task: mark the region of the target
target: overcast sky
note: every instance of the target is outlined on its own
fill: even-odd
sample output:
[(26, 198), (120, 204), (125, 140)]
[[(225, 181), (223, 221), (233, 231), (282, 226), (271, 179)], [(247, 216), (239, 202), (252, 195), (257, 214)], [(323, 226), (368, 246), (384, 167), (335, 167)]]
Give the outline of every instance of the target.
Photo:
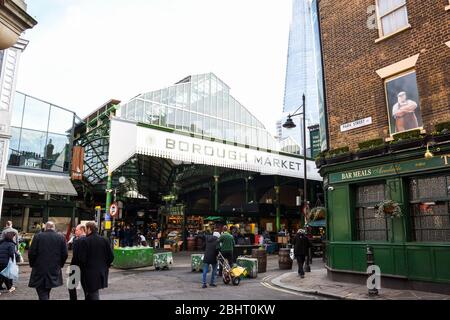
[(231, 94), (263, 122), (270, 132), (275, 133), (275, 122), (281, 115), (282, 110), (289, 27), (291, 16), (291, 0), (27, 0), (29, 12), (39, 23), (23, 37), (31, 41), (22, 56), (17, 86), (18, 90), (77, 112), (82, 118), (111, 98), (127, 101), (138, 94), (169, 86), (191, 74), (213, 72), (231, 87)]

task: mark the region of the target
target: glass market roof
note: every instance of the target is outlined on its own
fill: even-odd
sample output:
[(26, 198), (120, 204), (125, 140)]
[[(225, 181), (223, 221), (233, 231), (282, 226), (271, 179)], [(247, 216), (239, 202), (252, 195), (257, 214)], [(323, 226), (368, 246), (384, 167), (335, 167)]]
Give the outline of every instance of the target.
[(172, 86), (158, 90), (138, 95), (127, 103), (121, 105), (117, 114), (121, 118), (157, 126), (195, 134), (219, 140), (271, 150), (278, 150), (279, 148), (276, 140), (266, 129), (262, 123), (257, 119), (238, 101), (231, 95), (229, 86), (212, 73), (188, 76)]

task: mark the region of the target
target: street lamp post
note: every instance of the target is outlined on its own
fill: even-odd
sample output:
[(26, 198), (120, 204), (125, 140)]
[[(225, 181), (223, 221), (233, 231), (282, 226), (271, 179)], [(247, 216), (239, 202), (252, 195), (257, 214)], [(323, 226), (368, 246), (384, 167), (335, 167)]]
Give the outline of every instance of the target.
[[(293, 122), (292, 117), (298, 116), (301, 115), (303, 116), (303, 149), (304, 171), (304, 185), (303, 189), (304, 201), (304, 208), (306, 208), (307, 202), (307, 168), (306, 145), (306, 127), (305, 104), (305, 96), (303, 93), (302, 100), (302, 104), (293, 114), (289, 114), (286, 121), (283, 125), (284, 128), (291, 129), (296, 127), (295, 123)], [(301, 113), (297, 113), (300, 108), (304, 108), (303, 109)], [(306, 220), (306, 215), (305, 217), (305, 222)]]
[[(292, 122), (292, 117), (302, 115), (303, 117), (303, 149), (304, 171), (304, 193), (303, 191), (304, 197), (304, 204), (303, 208), (305, 217), (305, 225), (307, 224), (306, 209), (308, 204), (307, 197), (308, 194), (307, 189), (307, 168), (306, 145), (306, 115), (305, 108), (306, 110), (305, 104), (306, 106), (305, 100), (305, 96), (303, 93), (302, 98), (302, 104), (293, 114), (289, 114), (287, 119), (283, 126), (285, 128), (289, 129), (297, 127), (293, 121)], [(308, 256), (306, 260), (306, 264), (305, 269), (306, 273), (311, 271), (310, 264), (312, 261), (311, 249), (309, 249)], [(300, 108), (303, 108), (302, 113), (297, 113)]]

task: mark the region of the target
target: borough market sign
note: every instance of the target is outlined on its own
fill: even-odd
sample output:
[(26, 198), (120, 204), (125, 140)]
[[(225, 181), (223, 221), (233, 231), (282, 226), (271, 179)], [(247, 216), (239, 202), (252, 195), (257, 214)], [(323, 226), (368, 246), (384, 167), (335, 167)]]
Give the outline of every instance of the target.
[(426, 170), (442, 168), (447, 166), (450, 167), (450, 154), (441, 156), (437, 156), (430, 159), (411, 160), (387, 165), (371, 167), (337, 173), (333, 173), (329, 175), (329, 183), (335, 183), (359, 180), (394, 175), (399, 174), (403, 174)]
[[(221, 141), (211, 141), (177, 133), (137, 125), (131, 122), (118, 119), (112, 119), (111, 124), (109, 164), (109, 169), (113, 171), (135, 154), (139, 154), (185, 162), (237, 169), (267, 174), (303, 178), (303, 158), (285, 155), (277, 152), (268, 152), (229, 144), (225, 144)], [(322, 180), (313, 161), (307, 160), (308, 179), (319, 181)]]

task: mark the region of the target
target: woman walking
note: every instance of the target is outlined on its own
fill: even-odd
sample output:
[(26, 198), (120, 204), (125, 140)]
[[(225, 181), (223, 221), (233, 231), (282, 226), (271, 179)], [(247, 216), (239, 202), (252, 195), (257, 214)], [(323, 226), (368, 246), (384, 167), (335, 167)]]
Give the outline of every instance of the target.
[[(3, 240), (0, 241), (0, 271), (4, 270), (8, 265), (10, 259), (18, 261), (20, 260), (20, 256), (16, 249), (16, 244), (13, 239), (14, 239), (15, 235), (14, 233), (5, 233)], [(0, 274), (0, 289), (5, 283), (7, 291), (11, 292), (15, 291), (15, 287), (13, 285), (13, 280), (6, 277)]]

